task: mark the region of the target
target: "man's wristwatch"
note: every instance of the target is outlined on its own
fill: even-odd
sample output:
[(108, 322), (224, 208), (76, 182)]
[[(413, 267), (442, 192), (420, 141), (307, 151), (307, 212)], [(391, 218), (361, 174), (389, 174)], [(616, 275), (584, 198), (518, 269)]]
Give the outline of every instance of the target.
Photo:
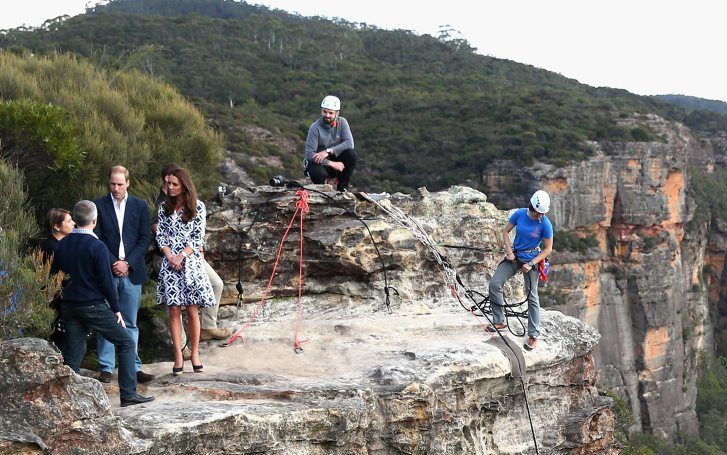
[(534, 267), (534, 265), (533, 261), (530, 261), (526, 264), (529, 265), (531, 268)]

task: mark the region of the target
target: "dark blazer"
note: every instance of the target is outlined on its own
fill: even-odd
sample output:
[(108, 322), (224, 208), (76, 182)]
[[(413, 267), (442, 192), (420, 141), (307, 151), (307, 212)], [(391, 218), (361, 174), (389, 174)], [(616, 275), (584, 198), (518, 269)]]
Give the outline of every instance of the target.
[[(151, 242), (151, 232), (149, 210), (146, 202), (129, 194), (125, 210), (123, 229), (123, 239), (126, 256), (125, 258), (131, 269), (129, 276), (130, 281), (135, 285), (143, 284), (148, 278), (146, 270), (145, 256)], [(105, 243), (115, 263), (118, 259), (119, 241), (120, 243), (118, 224), (111, 195), (108, 194), (94, 201), (98, 210), (98, 218), (97, 225), (94, 231), (101, 241)]]

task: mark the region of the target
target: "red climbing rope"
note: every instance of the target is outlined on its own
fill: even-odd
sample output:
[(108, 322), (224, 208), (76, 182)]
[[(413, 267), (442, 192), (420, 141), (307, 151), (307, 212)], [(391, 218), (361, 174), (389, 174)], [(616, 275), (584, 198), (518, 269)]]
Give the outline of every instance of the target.
[(308, 200), (308, 194), (306, 190), (300, 189), (295, 193), (299, 198), (296, 204), (296, 209), (291, 218), (279, 243), (277, 254), (274, 264), (273, 269), (264, 292), (252, 315), (247, 322), (224, 343), (225, 346), (229, 346), (238, 338), (244, 341), (243, 332), (254, 322), (258, 315), (260, 310), (264, 304), (273, 281), (280, 259), (285, 239), (286, 239), (296, 217), (300, 212), (300, 244), (299, 285), (298, 310), (298, 319), (296, 322), (295, 347), (297, 353), (301, 349), (299, 345), (298, 336), (302, 311), (301, 294), (302, 296), (302, 256), (303, 234), (303, 215), (309, 211)]
[(299, 271), (298, 290), (297, 311), (297, 315), (295, 327), (294, 350), (297, 354), (303, 351), (301, 344), (310, 340), (300, 340), (299, 337), (302, 319), (302, 299), (303, 277), (303, 236), (304, 214), (308, 213), (309, 209), (308, 202), (308, 195), (307, 191), (300, 189), (296, 193), (299, 197), (296, 207), (297, 211), (300, 212), (299, 239)]

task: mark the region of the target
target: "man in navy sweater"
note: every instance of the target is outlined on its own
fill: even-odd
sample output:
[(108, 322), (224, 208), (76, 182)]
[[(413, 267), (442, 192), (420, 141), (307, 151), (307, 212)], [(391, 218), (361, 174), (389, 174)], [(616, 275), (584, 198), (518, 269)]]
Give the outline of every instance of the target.
[[(137, 316), (141, 303), (142, 286), (147, 279), (145, 256), (151, 242), (149, 208), (144, 201), (131, 195), (127, 192), (130, 182), (128, 170), (122, 166), (114, 166), (109, 172), (109, 194), (95, 201), (98, 211), (98, 222), (94, 230), (99, 239), (105, 244), (112, 257), (112, 270), (119, 299), (119, 306), (127, 329), (138, 349), (139, 330), (137, 324)], [(100, 373), (98, 379), (102, 382), (110, 382), (113, 377), (112, 372), (115, 366), (115, 346), (99, 334), (97, 338), (97, 350)], [(137, 352), (135, 364), (137, 382), (144, 383), (154, 379), (154, 375), (141, 371), (142, 364)]]
[(121, 406), (128, 406), (153, 401), (154, 397), (145, 397), (136, 392), (137, 382), (135, 369), (136, 345), (127, 330), (118, 303), (118, 295), (114, 281), (110, 257), (106, 245), (97, 238), (93, 231), (97, 220), (97, 209), (93, 202), (85, 200), (77, 202), (73, 209), (73, 218), (78, 226), (72, 233), (61, 240), (55, 253), (52, 271), (56, 274), (59, 270), (65, 273), (62, 296), (60, 305), (66, 331), (66, 344), (63, 351), (64, 363), (78, 373), (85, 350), (86, 337), (92, 328), (116, 346), (119, 357), (119, 373), (118, 378), (120, 393)]

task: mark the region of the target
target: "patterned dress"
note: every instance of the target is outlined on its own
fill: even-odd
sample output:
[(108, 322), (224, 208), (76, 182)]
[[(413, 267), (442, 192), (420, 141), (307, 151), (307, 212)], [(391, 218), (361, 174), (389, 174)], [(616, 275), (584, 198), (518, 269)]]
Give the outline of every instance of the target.
[(157, 303), (172, 306), (180, 306), (197, 305), (201, 307), (210, 307), (216, 304), (210, 280), (203, 266), (203, 260), (199, 252), (202, 247), (206, 224), (206, 209), (202, 201), (197, 201), (197, 215), (185, 224), (182, 218), (183, 209), (168, 216), (164, 212), (164, 204), (160, 205), (158, 213), (158, 224), (156, 238), (159, 248), (169, 247), (173, 255), (180, 253), (187, 245), (195, 251), (184, 259), (182, 270), (177, 272), (170, 265), (166, 257), (162, 260), (157, 291)]

